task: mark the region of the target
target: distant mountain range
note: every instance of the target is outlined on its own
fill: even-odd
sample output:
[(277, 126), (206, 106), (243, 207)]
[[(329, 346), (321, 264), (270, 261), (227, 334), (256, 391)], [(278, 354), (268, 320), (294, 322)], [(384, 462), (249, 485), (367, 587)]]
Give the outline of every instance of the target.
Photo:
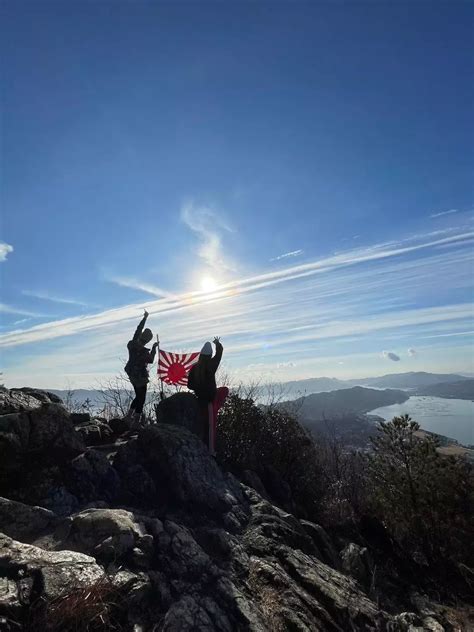
[(379, 388), (389, 388), (413, 390), (427, 386), (442, 383), (469, 381), (471, 378), (462, 375), (454, 374), (439, 374), (423, 372), (406, 372), (352, 380), (341, 380), (334, 378), (322, 377), (286, 382), (281, 385), (284, 396), (289, 399), (295, 397), (315, 393), (335, 391), (348, 388), (352, 386), (365, 386)]
[(459, 382), (471, 379), (462, 375), (452, 374), (438, 374), (423, 372), (407, 372), (409, 373), (389, 374), (378, 377), (368, 378), (352, 381), (360, 385), (384, 388), (416, 389), (422, 387), (428, 386), (441, 383)]
[(450, 399), (462, 399), (474, 401), (474, 379), (463, 379), (465, 380), (454, 382), (444, 382), (436, 384), (433, 384), (418, 388), (415, 395), (439, 397)]

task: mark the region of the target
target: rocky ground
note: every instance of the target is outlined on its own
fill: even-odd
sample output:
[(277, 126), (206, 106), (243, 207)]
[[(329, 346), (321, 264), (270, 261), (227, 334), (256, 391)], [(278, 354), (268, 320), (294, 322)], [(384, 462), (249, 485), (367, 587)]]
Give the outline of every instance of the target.
[(377, 603), (372, 588), (376, 570), (370, 551), (365, 546), (326, 532), (321, 526), (298, 518), (273, 503), (258, 476), (248, 473), (246, 485), (222, 470), (193, 431), (195, 409), (191, 395), (178, 395), (166, 401), (158, 412), (159, 422), (132, 435), (120, 419), (108, 421), (67, 413), (56, 395), (30, 389), (0, 391), (0, 624), (0, 630), (112, 630), (184, 632), (189, 631), (347, 631), (351, 630), (410, 631), (430, 630), (436, 632), (474, 629), (474, 622), (468, 623), (469, 612), (435, 603), (416, 589), (416, 581), (406, 583), (406, 601), (411, 608), (398, 609)]

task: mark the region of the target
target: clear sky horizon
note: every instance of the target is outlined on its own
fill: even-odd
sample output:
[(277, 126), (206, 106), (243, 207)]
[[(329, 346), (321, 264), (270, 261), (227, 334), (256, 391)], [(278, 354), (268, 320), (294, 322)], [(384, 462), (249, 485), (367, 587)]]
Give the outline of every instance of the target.
[(149, 325), (168, 351), (195, 351), (216, 335), (223, 336), (225, 368), (235, 380), (287, 380), (323, 376), (348, 378), (407, 371), (474, 372), (473, 155), (473, 3), (463, 2), (81, 2), (6, 2), (0, 4), (3, 69), (0, 190), (1, 368), (7, 386), (91, 388), (122, 371), (129, 340), (145, 306), (150, 312)]

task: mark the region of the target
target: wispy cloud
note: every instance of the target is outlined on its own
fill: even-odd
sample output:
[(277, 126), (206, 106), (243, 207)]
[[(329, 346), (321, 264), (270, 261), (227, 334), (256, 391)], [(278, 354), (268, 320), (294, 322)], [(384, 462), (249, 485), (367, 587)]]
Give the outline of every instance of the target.
[[(3, 313), (17, 315), (30, 317), (37, 318), (42, 318), (46, 315), (33, 312), (12, 306), (2, 303), (0, 303), (0, 312)], [(27, 320), (26, 318), (22, 320)]]
[(198, 256), (211, 268), (218, 271), (226, 270), (231, 271), (235, 271), (235, 265), (223, 254), (222, 239), (222, 232), (231, 232), (231, 229), (221, 216), (209, 207), (196, 205), (192, 202), (185, 203), (181, 210), (181, 219), (198, 237), (200, 244), (197, 250)]
[[(402, 295), (405, 301), (411, 295), (417, 301), (421, 290), (433, 291), (439, 285), (440, 275), (444, 275), (447, 288), (470, 282), (461, 273), (468, 268), (462, 263), (466, 256), (465, 246), (472, 237), (473, 233), (461, 233), (444, 238), (422, 241), (416, 244), (402, 242), (395, 247), (377, 245), (347, 252), (343, 254), (222, 284), (210, 295), (203, 292), (192, 292), (108, 310), (95, 314), (84, 315), (35, 326), (21, 332), (10, 332), (0, 336), (0, 346), (12, 346), (89, 332), (128, 321), (137, 317), (145, 306), (151, 315), (160, 316), (160, 323), (170, 316), (175, 331), (178, 326), (184, 332), (182, 342), (190, 341), (189, 331), (195, 332), (197, 337), (204, 328), (227, 332), (239, 332), (250, 337), (261, 331), (274, 331), (283, 345), (290, 341), (319, 340), (329, 336), (365, 335), (369, 332), (453, 319), (466, 319), (473, 314), (470, 305), (451, 305), (432, 308), (401, 311), (397, 306)], [(442, 243), (451, 245), (457, 255), (448, 250), (439, 254), (435, 247)], [(284, 293), (273, 288), (280, 283), (287, 284)], [(378, 306), (381, 295), (392, 304)], [(185, 316), (186, 312), (193, 313), (188, 327)], [(199, 329), (195, 326), (198, 313), (202, 324)], [(257, 348), (260, 343), (251, 343), (251, 348)], [(402, 256), (408, 254), (411, 258), (405, 261)], [(238, 346), (242, 351), (249, 347)], [(382, 316), (384, 310), (391, 310)]]
[(158, 298), (172, 298), (175, 296), (167, 291), (155, 285), (130, 277), (112, 276), (106, 278), (106, 280), (120, 286), (142, 291)]
[(5, 262), (9, 253), (13, 252), (14, 248), (11, 245), (4, 242), (0, 242), (0, 262)]
[(291, 251), (286, 253), (284, 253), (276, 257), (270, 259), (270, 261), (277, 261), (283, 259), (295, 257), (299, 256), (304, 253), (302, 249), (298, 249), (298, 250)]
[(444, 211), (435, 213), (430, 215), (431, 218), (434, 218), (446, 215), (453, 214), (459, 212), (458, 209), (451, 209)]
[(411, 357), (413, 357), (417, 355), (417, 353), (415, 349), (411, 348), (409, 348), (408, 351), (408, 355)]
[(62, 304), (75, 305), (85, 307), (89, 306), (88, 304), (82, 301), (75, 299), (60, 297), (53, 295), (46, 291), (28, 290), (22, 290), (22, 294), (26, 296), (35, 298), (51, 302)]
[(390, 359), (392, 361), (396, 362), (400, 361), (400, 357), (396, 354), (393, 352), (383, 351), (383, 357), (386, 358)]

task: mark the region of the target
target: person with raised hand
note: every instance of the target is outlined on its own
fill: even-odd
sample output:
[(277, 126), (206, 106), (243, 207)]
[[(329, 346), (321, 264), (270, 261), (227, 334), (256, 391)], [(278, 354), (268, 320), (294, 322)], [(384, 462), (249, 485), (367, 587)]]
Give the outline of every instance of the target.
[(202, 438), (208, 446), (211, 455), (215, 456), (215, 444), (217, 415), (229, 392), (227, 387), (217, 387), (215, 376), (221, 360), (223, 352), (223, 348), (219, 337), (215, 337), (213, 341), (216, 348), (216, 352), (214, 357), (211, 342), (206, 342), (202, 347), (198, 361), (191, 369), (188, 375), (188, 388), (194, 392), (200, 405), (203, 424), (203, 433)]
[(134, 426), (139, 423), (142, 415), (147, 393), (147, 388), (149, 380), (148, 365), (153, 363), (155, 359), (156, 349), (159, 343), (154, 343), (151, 350), (145, 346), (153, 339), (152, 331), (148, 328), (143, 329), (149, 315), (145, 309), (144, 314), (136, 329), (132, 339), (127, 344), (129, 358), (124, 370), (127, 374), (135, 392), (135, 397), (132, 402), (127, 417), (132, 420)]

